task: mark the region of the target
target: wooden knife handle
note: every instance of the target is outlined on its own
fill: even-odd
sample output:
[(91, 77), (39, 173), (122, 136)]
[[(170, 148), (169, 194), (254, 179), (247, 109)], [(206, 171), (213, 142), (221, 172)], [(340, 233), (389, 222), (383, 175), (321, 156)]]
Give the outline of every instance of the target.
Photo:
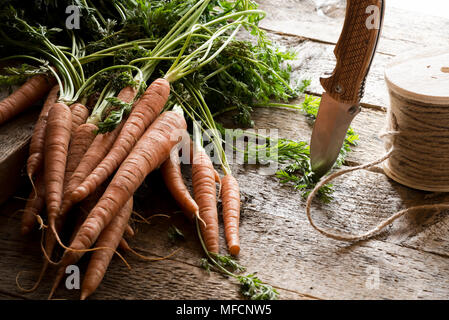
[(358, 104), (363, 94), (364, 82), (369, 70), (376, 48), (382, 25), (384, 12), (384, 0), (347, 0), (346, 16), (341, 35), (334, 51), (337, 61), (337, 63), (332, 75), (328, 78), (321, 78), (321, 83), (326, 92), (336, 100), (340, 102)]

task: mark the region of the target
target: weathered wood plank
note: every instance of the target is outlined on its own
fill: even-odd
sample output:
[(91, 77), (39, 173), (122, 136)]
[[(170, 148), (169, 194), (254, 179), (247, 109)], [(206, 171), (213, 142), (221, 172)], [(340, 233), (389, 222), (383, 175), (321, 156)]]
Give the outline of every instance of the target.
[(34, 109), (0, 126), (0, 203), (2, 203), (15, 192), (20, 183), (21, 171), (25, 162), (28, 151), (28, 143), (31, 136), (34, 125), (38, 115), (38, 110)]
[[(335, 44), (338, 40), (344, 22), (344, 10), (329, 16), (317, 14), (314, 4), (306, 0), (259, 0), (260, 8), (267, 12), (267, 16), (261, 23), (261, 27), (274, 31), (295, 35), (323, 42)], [(441, 17), (431, 17), (410, 11), (389, 7), (387, 2), (383, 32), (378, 51), (386, 54), (395, 55), (406, 51), (415, 50), (423, 47), (442, 46), (449, 46), (449, 36), (447, 32), (449, 28), (449, 20)]]
[[(334, 186), (335, 190), (334, 199), (330, 204), (316, 204), (314, 208), (314, 216), (320, 225), (339, 229), (346, 232), (361, 233), (368, 230), (396, 211), (413, 206), (423, 204), (441, 203), (448, 200), (448, 194), (442, 194), (436, 197), (429, 197), (429, 193), (411, 189), (403, 186), (389, 179), (382, 172), (361, 171), (335, 180)], [(447, 229), (449, 217), (445, 212), (438, 213), (432, 212), (420, 212), (403, 217), (393, 224), (388, 230), (376, 239), (437, 254), (448, 257), (447, 251), (449, 240)], [(245, 172), (245, 177), (241, 182), (247, 196), (251, 199), (250, 208), (255, 211), (270, 211), (270, 214), (290, 218), (295, 217), (305, 219), (304, 204), (296, 193), (291, 193), (291, 189), (277, 185), (277, 181), (273, 179), (266, 181), (264, 185), (257, 188), (249, 186), (256, 182), (257, 170), (250, 174)], [(282, 206), (270, 207), (264, 194), (270, 194), (270, 203), (283, 203)], [(304, 219), (304, 224), (309, 225), (308, 221)]]
[(19, 295), (12, 294), (8, 292), (5, 292), (0, 289), (0, 300), (24, 300), (24, 298)]
[[(423, 213), (401, 219), (391, 228), (373, 240), (353, 245), (328, 239), (319, 234), (309, 225), (304, 212), (304, 205), (299, 196), (289, 188), (281, 186), (274, 178), (260, 176), (255, 167), (233, 168), (241, 186), (242, 194), (241, 240), (242, 246), (240, 261), (251, 272), (257, 271), (259, 276), (270, 284), (319, 298), (368, 299), (381, 299), (449, 298), (449, 270), (447, 255), (443, 257), (444, 247), (435, 254), (413, 249), (414, 244), (407, 243), (408, 248), (395, 236), (399, 233), (408, 239), (421, 232), (416, 227), (425, 219), (428, 225), (444, 227), (448, 220), (447, 216)], [(365, 171), (356, 174), (348, 179), (341, 179), (336, 182), (335, 202), (318, 207), (313, 214), (319, 225), (361, 232), (390, 215), (392, 211), (418, 202), (425, 203), (424, 194), (400, 186), (380, 174)], [(183, 231), (187, 240), (182, 246), (186, 248), (172, 258), (196, 265), (202, 255), (194, 230), (180, 217), (175, 217), (171, 220), (152, 220), (153, 226), (141, 226), (132, 244), (155, 251), (160, 255), (164, 255), (172, 250), (167, 240), (167, 228), (172, 222)], [(379, 273), (379, 287), (373, 289), (370, 285), (370, 272)], [(224, 237), (221, 233), (221, 249), (225, 252)], [(151, 199), (141, 205), (149, 207)], [(378, 193), (372, 190), (374, 184), (379, 189)], [(166, 206), (161, 212), (168, 212), (170, 206)], [(162, 229), (158, 224), (166, 225)], [(408, 200), (402, 200), (406, 195)]]
[[(404, 217), (398, 221), (388, 230), (375, 239), (361, 244), (351, 245), (328, 239), (317, 233), (310, 225), (305, 216), (304, 205), (299, 196), (270, 177), (261, 177), (255, 168), (248, 167), (234, 170), (243, 191), (243, 204), (241, 230), (242, 250), (240, 260), (252, 270), (257, 271), (262, 278), (276, 286), (290, 289), (322, 298), (395, 298), (438, 297), (449, 298), (449, 283), (445, 280), (449, 271), (447, 264), (447, 225), (449, 218), (446, 214), (422, 213)], [(391, 181), (381, 174), (364, 171), (336, 181), (335, 201), (328, 205), (315, 206), (314, 217), (318, 224), (347, 231), (363, 232), (389, 216), (393, 211), (419, 203), (430, 203), (441, 200), (425, 199), (426, 194), (403, 187)], [(373, 268), (379, 269), (381, 283), (378, 290), (371, 290), (365, 286), (368, 277), (365, 273)], [(441, 231), (433, 235), (432, 230), (424, 231), (424, 225), (430, 226)], [(425, 240), (420, 242), (415, 239), (423, 234)], [(222, 249), (225, 244), (222, 238)]]
[[(216, 273), (209, 274), (198, 266), (199, 259), (192, 264), (179, 260), (169, 259), (157, 262), (147, 262), (133, 256), (124, 254), (126, 258), (133, 268), (129, 271), (119, 258), (114, 258), (100, 287), (91, 299), (236, 299), (241, 299), (237, 282), (228, 280)], [(19, 235), (20, 230), (18, 217), (11, 214), (1, 214), (0, 219), (0, 251), (2, 255), (0, 262), (0, 269), (2, 273), (0, 280), (0, 299), (46, 299), (53, 283), (55, 269), (51, 268), (44, 278), (40, 287), (35, 292), (26, 294), (22, 292), (17, 288), (15, 280), (17, 273), (24, 270), (28, 272), (22, 274), (20, 283), (23, 287), (27, 288), (33, 285), (42, 264), (42, 256), (39, 245), (40, 236), (37, 231), (29, 237), (23, 238)], [(53, 298), (62, 299), (79, 299), (79, 290), (66, 290), (63, 282)], [(278, 289), (283, 299), (304, 299), (308, 297), (289, 290)], [(21, 203), (17, 201), (11, 201), (7, 203), (7, 208), (2, 207), (2, 212), (12, 213), (21, 207)], [(152, 254), (164, 255), (165, 246), (152, 249)], [(79, 265), (82, 273), (87, 265), (87, 259), (83, 258)], [(161, 237), (170, 250), (177, 248), (171, 245), (166, 237)], [(157, 225), (161, 229), (157, 234), (162, 234), (167, 231), (167, 225)], [(152, 234), (146, 234), (147, 239), (153, 238)], [(183, 248), (184, 251), (192, 248)]]

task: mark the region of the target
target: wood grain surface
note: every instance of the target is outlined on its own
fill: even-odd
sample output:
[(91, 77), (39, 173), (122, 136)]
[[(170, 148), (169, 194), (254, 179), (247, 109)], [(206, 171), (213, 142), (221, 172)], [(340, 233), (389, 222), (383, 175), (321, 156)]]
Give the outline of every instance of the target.
[[(445, 212), (421, 212), (403, 217), (374, 239), (356, 244), (348, 244), (325, 238), (310, 226), (305, 215), (303, 198), (289, 187), (281, 185), (275, 177), (259, 175), (260, 166), (232, 166), (240, 185), (242, 196), (240, 262), (247, 267), (247, 272), (257, 272), (259, 277), (277, 288), (282, 299), (449, 299), (449, 215)], [(155, 172), (147, 178), (145, 192), (137, 194), (135, 210), (147, 217), (157, 213), (168, 213), (171, 218), (153, 218), (150, 225), (136, 223), (136, 236), (129, 240), (130, 246), (141, 248), (143, 254), (164, 256), (176, 249), (182, 247), (172, 258), (158, 262), (146, 262), (125, 253), (125, 257), (133, 268), (129, 271), (118, 257), (114, 258), (102, 283), (91, 299), (212, 299), (241, 299), (236, 282), (213, 272), (209, 274), (198, 266), (203, 256), (193, 226), (179, 213), (162, 182), (159, 172)], [(389, 100), (383, 77), (383, 70), (393, 56), (400, 52), (438, 43), (449, 43), (449, 20), (427, 17), (387, 7), (384, 33), (368, 79), (362, 111), (353, 122), (354, 129), (360, 136), (360, 144), (349, 154), (345, 165), (352, 166), (376, 159), (384, 153), (383, 143), (378, 134), (384, 127)], [(314, 203), (312, 215), (319, 225), (358, 233), (368, 229), (398, 210), (419, 204), (449, 201), (448, 194), (422, 192), (405, 187), (388, 179), (379, 167), (372, 170), (353, 173), (335, 181), (334, 200), (328, 204)], [(262, 25), (273, 40), (298, 52), (298, 60), (293, 62), (294, 80), (307, 78), (313, 80), (309, 92), (321, 96), (320, 77), (333, 70), (335, 63), (333, 52), (343, 21), (343, 16), (338, 12), (330, 16), (318, 16), (310, 1), (276, 0), (261, 0), (261, 6), (268, 14)], [(48, 273), (39, 289), (31, 294), (20, 293), (14, 280), (18, 271), (26, 270), (30, 272), (22, 275), (21, 285), (30, 286), (40, 267), (42, 259), (38, 244), (41, 234), (37, 231), (25, 239), (19, 236), (19, 215), (14, 213), (23, 206), (23, 202), (17, 199), (6, 202), (0, 209), (0, 273), (0, 299), (46, 299), (52, 284), (52, 272)], [(257, 128), (278, 128), (281, 137), (306, 141), (310, 139), (311, 127), (300, 112), (289, 110), (257, 107), (253, 116)], [(174, 223), (185, 235), (185, 240), (173, 243), (168, 240), (167, 230)], [(80, 292), (70, 291), (61, 286), (56, 293), (56, 298), (77, 299)], [(189, 167), (184, 167), (184, 175), (187, 180), (190, 175)], [(220, 237), (221, 248), (226, 248), (222, 231)], [(290, 102), (294, 104), (301, 103), (301, 98)], [(27, 190), (20, 190), (19, 194), (26, 194)], [(84, 259), (79, 267), (86, 267)], [(224, 121), (227, 126), (233, 125), (228, 121)]]

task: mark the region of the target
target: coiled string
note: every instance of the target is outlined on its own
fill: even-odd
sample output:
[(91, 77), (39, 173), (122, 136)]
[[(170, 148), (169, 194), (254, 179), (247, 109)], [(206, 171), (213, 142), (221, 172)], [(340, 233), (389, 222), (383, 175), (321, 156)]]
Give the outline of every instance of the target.
[(391, 106), (388, 112), (388, 124), (386, 132), (382, 133), (380, 137), (386, 139), (385, 147), (388, 152), (378, 160), (362, 165), (341, 170), (331, 174), (317, 184), (307, 198), (306, 207), (307, 217), (312, 227), (327, 237), (342, 241), (360, 241), (368, 239), (380, 233), (386, 227), (402, 216), (408, 213), (433, 210), (449, 210), (449, 204), (434, 204), (411, 207), (397, 212), (367, 232), (358, 235), (330, 230), (317, 226), (313, 220), (311, 214), (312, 201), (320, 188), (338, 177), (348, 173), (369, 168), (384, 162), (384, 172), (392, 179), (406, 186), (421, 190), (439, 192), (449, 192), (449, 106), (433, 105), (425, 105), (416, 101), (407, 100), (390, 90)]

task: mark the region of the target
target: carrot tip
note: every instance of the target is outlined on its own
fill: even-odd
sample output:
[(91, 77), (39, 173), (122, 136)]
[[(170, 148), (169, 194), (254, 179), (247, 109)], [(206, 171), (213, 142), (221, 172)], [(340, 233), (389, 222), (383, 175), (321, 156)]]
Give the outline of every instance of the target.
[(207, 226), (206, 222), (199, 216), (199, 212), (198, 210), (195, 214), (196, 217), (203, 225), (205, 229)]
[(41, 230), (45, 228), (47, 228), (47, 226), (45, 225), (43, 220), (41, 216), (40, 215), (36, 215), (36, 218), (39, 225), (39, 230)]
[(229, 253), (230, 251), (231, 255), (236, 256), (238, 255), (240, 251), (240, 247), (236, 245), (233, 245), (235, 246), (231, 246), (229, 249)]
[(80, 296), (80, 300), (85, 300), (89, 295), (86, 291), (82, 291)]
[(57, 271), (56, 277), (53, 285), (49, 294), (48, 299), (49, 300), (51, 300), (61, 281), (64, 276), (65, 273), (64, 272), (65, 268), (59, 268)]
[(78, 202), (82, 201), (84, 197), (83, 194), (84, 189), (82, 189), (80, 190), (81, 187), (79, 187), (73, 191), (70, 197), (73, 202)]
[(38, 197), (38, 193), (34, 182), (33, 180), (32, 173), (30, 173), (29, 172), (28, 177), (32, 186), (33, 191), (34, 195), (33, 200), (34, 200)]

